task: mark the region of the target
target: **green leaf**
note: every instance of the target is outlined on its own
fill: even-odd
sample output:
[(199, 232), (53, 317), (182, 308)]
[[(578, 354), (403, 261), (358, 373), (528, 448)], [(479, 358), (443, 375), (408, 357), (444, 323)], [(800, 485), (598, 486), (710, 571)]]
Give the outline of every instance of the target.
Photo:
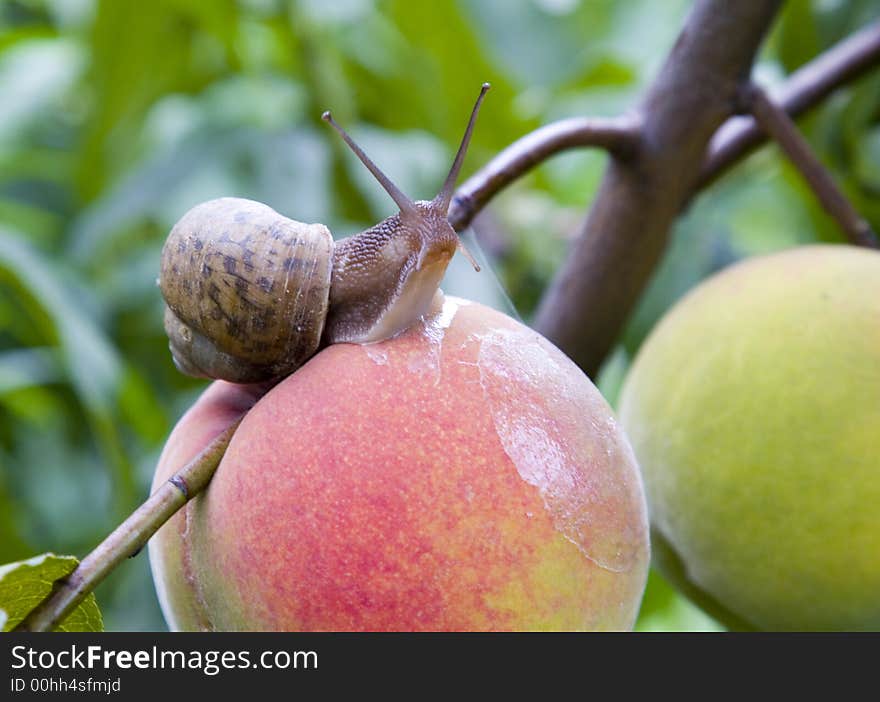
[(136, 136), (148, 108), (161, 96), (169, 93), (197, 90), (235, 61), (232, 49), (233, 22), (237, 14), (235, 3), (230, 0), (212, 3), (200, 3), (190, 0), (149, 3), (137, 3), (130, 0), (106, 0), (98, 3), (87, 46), (91, 59), (86, 79), (94, 102), (79, 151), (78, 186), (86, 200), (95, 199), (108, 184), (121, 175), (120, 166), (136, 157)]
[(77, 298), (73, 290), (63, 282), (59, 267), (47, 260), (21, 236), (12, 230), (0, 227), (0, 290), (6, 285), (19, 295), (35, 300), (45, 313), (43, 334), (46, 342), (58, 341), (61, 364), (85, 409), (97, 441), (116, 477), (119, 505), (128, 505), (134, 490), (131, 468), (123, 439), (115, 419), (118, 392), (125, 367), (125, 363), (103, 331), (76, 303)]
[(30, 348), (21, 348), (5, 351), (0, 351), (0, 397), (8, 393), (24, 388), (51, 383), (58, 381), (61, 375), (57, 362), (51, 348), (32, 347)]
[(53, 265), (25, 240), (24, 235), (18, 235), (10, 229), (0, 228), (3, 247), (0, 251), (0, 275), (11, 284), (33, 297), (48, 314), (52, 328), (46, 331), (49, 339), (57, 335), (65, 366), (78, 393), (87, 407), (97, 412), (105, 412), (109, 410), (121, 370), (121, 361), (109, 341), (100, 330), (80, 309), (71, 290), (62, 282), (59, 267)]
[[(16, 626), (49, 595), (55, 582), (71, 573), (77, 566), (79, 562), (75, 557), (46, 553), (29, 559), (0, 566), (0, 623), (5, 631), (10, 631)], [(76, 632), (103, 631), (103, 619), (94, 595), (90, 593), (82, 603), (56, 627), (55, 631)]]
[(816, 55), (821, 49), (821, 44), (819, 28), (814, 10), (810, 3), (804, 2), (787, 3), (785, 10), (782, 13), (774, 38), (776, 41), (778, 58), (782, 62), (786, 69), (790, 71), (802, 65)]
[(82, 49), (72, 39), (36, 39), (24, 42), (9, 49), (0, 58), (0, 94), (4, 95), (4, 108), (0, 117), (0, 143), (13, 142), (39, 117), (52, 112), (53, 101), (70, 88), (80, 72), (83, 62)]
[[(21, 516), (20, 511), (9, 493), (4, 466), (6, 460), (4, 451), (0, 448), (0, 562), (19, 559), (35, 550), (26, 543), (22, 537), (20, 525)], [(0, 623), (0, 630), (2, 630), (2, 623)]]

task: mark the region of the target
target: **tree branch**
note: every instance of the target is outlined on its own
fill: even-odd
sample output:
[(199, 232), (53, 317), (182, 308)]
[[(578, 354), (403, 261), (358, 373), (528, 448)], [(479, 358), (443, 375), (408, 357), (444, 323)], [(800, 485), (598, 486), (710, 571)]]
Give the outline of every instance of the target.
[(567, 259), (546, 291), (534, 321), (535, 328), (559, 346), (589, 375), (594, 375), (614, 342), (664, 251), (671, 226), (696, 184), (708, 143), (717, 129), (732, 113), (740, 85), (748, 76), (757, 50), (781, 3), (777, 0), (738, 2), (731, 0), (697, 0), (672, 51), (638, 108), (644, 119), (640, 146), (634, 156), (626, 160), (613, 158), (586, 221)]
[(56, 582), (51, 594), (42, 602), (16, 627), (14, 631), (53, 631), (108, 574), (127, 558), (136, 554), (160, 527), (189, 500), (205, 488), (216, 470), (239, 423), (240, 418), (217, 436), (203, 451), (160, 487), (97, 547), (66, 577)]
[[(733, 117), (736, 86), (747, 79), (754, 48), (778, 8), (779, 2), (762, 2), (732, 12), (723, 0), (702, 0), (694, 9), (672, 55), (637, 113), (604, 121), (586, 118), (566, 120), (545, 126), (510, 145), (458, 189), (448, 219), (460, 231), (502, 189), (550, 156), (573, 147), (592, 146), (607, 149), (614, 159), (590, 215), (568, 261), (546, 293), (535, 326), (556, 341), (591, 374), (595, 374), (663, 250), (669, 226), (691, 196), (707, 186), (768, 138), (751, 117)], [(836, 88), (857, 78), (880, 62), (880, 22), (875, 22), (849, 37), (793, 73), (772, 99), (784, 110), (795, 117), (823, 100)], [(661, 164), (683, 145), (691, 155), (713, 124), (722, 124), (710, 140), (706, 158), (694, 179), (690, 162), (665, 170)], [(639, 114), (651, 114), (652, 101), (663, 103), (663, 89), (679, 90), (680, 107), (669, 106), (666, 117), (651, 117), (646, 157), (638, 145), (643, 127)], [(599, 262), (589, 263), (592, 252), (601, 248), (600, 240), (612, 241), (612, 231), (626, 230), (632, 237), (644, 223), (649, 223), (643, 241), (619, 244)], [(676, 207), (660, 205), (644, 209), (643, 201), (664, 196), (664, 184)], [(679, 119), (679, 132), (687, 132), (695, 115), (699, 117), (691, 134), (684, 133), (665, 143), (659, 140), (676, 131), (675, 120)], [(688, 196), (678, 200), (681, 178), (693, 180)], [(726, 55), (709, 69), (702, 60), (712, 52)], [(586, 299), (584, 310), (562, 314), (563, 305), (579, 306)], [(711, 42), (728, 43), (736, 36), (736, 47), (711, 47)], [(621, 277), (612, 274), (614, 262), (623, 263)], [(602, 228), (619, 216), (620, 221), (603, 235)], [(694, 36), (709, 31), (712, 37), (702, 41)], [(714, 13), (718, 13), (708, 31), (709, 22), (702, 19)], [(603, 201), (611, 199), (622, 202), (618, 207)], [(635, 174), (646, 168), (641, 181)]]
[[(574, 118), (560, 121), (540, 128), (511, 144), (457, 189), (449, 215), (450, 222), (458, 232), (469, 225), (472, 220), (502, 189), (551, 156), (575, 147), (594, 147), (606, 149), (613, 155), (625, 159), (637, 150), (641, 122), (637, 113), (615, 118)], [(781, 88), (771, 94), (772, 100), (793, 117), (798, 116), (826, 98), (835, 89), (858, 78), (880, 62), (880, 20), (856, 32), (793, 73)], [(751, 117), (731, 117), (714, 134), (694, 192), (707, 187), (725, 172), (766, 141), (767, 137)]]
[[(780, 89), (771, 93), (772, 100), (792, 117), (796, 117), (820, 102), (841, 85), (855, 80), (880, 62), (880, 20), (867, 26), (845, 39), (793, 73)], [(752, 117), (736, 117), (727, 121), (713, 138), (696, 187), (702, 189), (709, 185), (728, 169), (764, 142), (767, 136)]]
[(458, 232), (469, 225), (475, 215), (502, 189), (541, 162), (562, 151), (577, 147), (590, 147), (603, 148), (622, 160), (634, 152), (640, 136), (640, 125), (637, 115), (623, 115), (616, 118), (572, 118), (558, 121), (539, 128), (514, 142), (503, 150), (478, 172), (457, 189), (447, 219)]
[(877, 239), (868, 222), (862, 218), (839, 188), (784, 110), (773, 102), (759, 86), (751, 84), (743, 92), (744, 100), (759, 126), (778, 143), (782, 150), (801, 173), (826, 211), (836, 220), (852, 243), (856, 245), (878, 248)]

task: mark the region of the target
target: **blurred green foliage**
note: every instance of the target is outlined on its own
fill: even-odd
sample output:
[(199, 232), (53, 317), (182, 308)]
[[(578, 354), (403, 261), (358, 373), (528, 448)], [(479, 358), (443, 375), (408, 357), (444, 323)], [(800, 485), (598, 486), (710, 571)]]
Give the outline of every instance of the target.
[[(442, 181), (481, 81), (492, 81), (465, 170), (470, 173), (508, 143), (539, 125), (565, 116), (616, 113), (630, 107), (671, 47), (689, 3), (684, 0), (469, 0), (420, 3), (397, 0), (152, 0), (7, 0), (0, 3), (0, 564), (49, 550), (83, 555), (147, 494), (155, 460), (173, 423), (205, 385), (173, 370), (162, 328), (162, 304), (155, 284), (161, 245), (173, 221), (199, 201), (228, 194), (257, 199), (298, 220), (324, 222), (340, 237), (392, 213), (391, 203), (318, 116), (328, 107), (400, 186), (414, 197), (431, 197)], [(815, 240), (840, 241), (840, 233), (773, 147), (756, 154), (697, 200), (679, 223), (667, 255), (599, 381), (612, 403), (631, 356), (663, 310), (701, 278), (737, 258)], [(505, 308), (504, 289), (527, 321), (595, 190), (606, 159), (597, 152), (570, 152), (547, 162), (495, 200), (478, 232), (496, 276), (476, 276), (457, 263), (444, 289)], [(802, 122), (805, 133), (861, 211), (880, 229), (880, 72), (842, 90)], [(764, 48), (756, 75), (769, 86), (880, 12), (875, 1), (791, 1)], [(163, 629), (144, 555), (119, 568), (97, 592), (108, 629)], [(645, 630), (718, 628), (653, 574), (638, 628)]]

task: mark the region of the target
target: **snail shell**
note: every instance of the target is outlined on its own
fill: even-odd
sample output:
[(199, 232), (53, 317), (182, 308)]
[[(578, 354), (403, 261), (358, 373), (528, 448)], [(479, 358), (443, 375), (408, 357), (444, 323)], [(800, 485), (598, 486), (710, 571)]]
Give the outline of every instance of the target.
[(184, 215), (173, 228), (163, 248), (160, 287), (166, 302), (165, 325), (175, 366), (188, 375), (219, 378), (242, 384), (288, 375), (314, 354), (319, 347), (327, 314), (333, 255), (333, 236), (324, 224), (307, 224), (286, 218), (262, 203), (238, 198), (222, 198), (199, 204)]

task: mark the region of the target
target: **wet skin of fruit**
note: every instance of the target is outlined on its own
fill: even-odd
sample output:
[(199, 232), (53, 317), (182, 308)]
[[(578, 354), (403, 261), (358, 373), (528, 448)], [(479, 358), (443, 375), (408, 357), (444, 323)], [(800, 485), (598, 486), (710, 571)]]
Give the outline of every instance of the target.
[[(240, 426), (209, 488), (160, 530), (149, 546), (154, 576), (166, 619), (173, 629), (290, 630), (533, 630), (630, 629), (634, 623), (646, 579), (649, 554), (646, 511), (639, 474), (628, 443), (605, 401), (578, 368), (541, 336), (494, 310), (448, 297), (432, 317), (394, 339), (371, 345), (338, 344), (327, 348), (257, 402)], [(181, 421), (170, 437), (157, 469), (156, 484), (168, 477), (254, 400), (245, 389), (215, 382)]]

